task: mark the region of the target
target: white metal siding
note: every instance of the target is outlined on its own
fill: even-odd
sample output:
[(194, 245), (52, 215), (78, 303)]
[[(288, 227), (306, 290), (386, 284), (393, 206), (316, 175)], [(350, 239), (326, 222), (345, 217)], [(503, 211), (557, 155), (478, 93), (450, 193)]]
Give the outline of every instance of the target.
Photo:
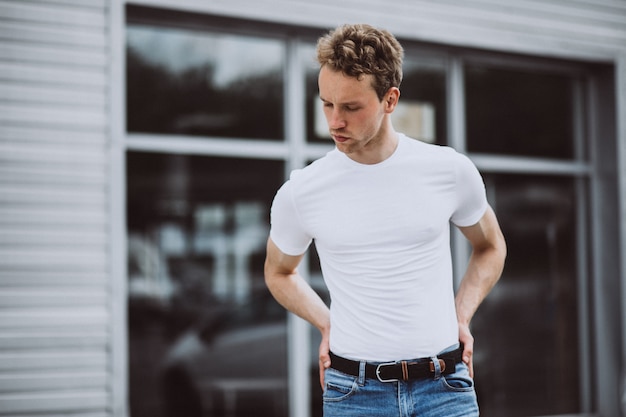
[(348, 22), (364, 22), (387, 28), (398, 36), (432, 42), (505, 51), (584, 59), (613, 59), (617, 52), (626, 50), (626, 3), (622, 0), (395, 0), (316, 0), (214, 0), (209, 2), (202, 0), (134, 0), (134, 4), (153, 5), (186, 10), (317, 27), (331, 27)]
[(108, 27), (106, 0), (66, 0), (16, 1), (0, 0), (0, 415), (65, 415), (97, 417), (109, 415), (111, 378), (110, 365), (111, 330), (109, 289), (111, 278), (108, 273), (109, 203), (107, 176), (108, 59), (107, 55)]

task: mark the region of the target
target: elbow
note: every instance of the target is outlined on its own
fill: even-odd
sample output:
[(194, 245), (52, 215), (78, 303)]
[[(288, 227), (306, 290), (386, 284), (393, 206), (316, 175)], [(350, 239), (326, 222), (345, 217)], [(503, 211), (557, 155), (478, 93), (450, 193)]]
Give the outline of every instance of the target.
[(503, 271), (507, 255), (507, 246), (503, 236), (501, 235), (497, 238), (490, 240), (489, 244), (481, 247), (475, 248), (472, 256), (476, 258), (476, 261), (484, 267), (486, 271), (490, 271), (488, 275), (495, 282), (500, 279), (500, 277)]
[(504, 238), (501, 234), (500, 237), (497, 241), (493, 248), (493, 256), (496, 261), (496, 263), (498, 270), (498, 280), (502, 273), (505, 263), (508, 252), (507, 246)]
[(500, 235), (493, 246), (493, 250), (496, 254), (496, 256), (500, 259), (502, 263), (504, 263), (507, 256), (507, 247), (506, 242), (503, 235), (501, 233)]
[(270, 263), (266, 258), (264, 266), (264, 279), (265, 285), (270, 289), (274, 281), (275, 275)]

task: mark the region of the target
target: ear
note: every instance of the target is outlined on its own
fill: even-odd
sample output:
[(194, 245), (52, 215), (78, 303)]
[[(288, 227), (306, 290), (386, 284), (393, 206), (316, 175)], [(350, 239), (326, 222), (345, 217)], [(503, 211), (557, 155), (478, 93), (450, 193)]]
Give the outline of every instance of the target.
[(400, 94), (400, 90), (396, 87), (391, 87), (385, 95), (384, 100), (385, 111), (388, 113), (392, 113), (397, 105), (399, 100)]

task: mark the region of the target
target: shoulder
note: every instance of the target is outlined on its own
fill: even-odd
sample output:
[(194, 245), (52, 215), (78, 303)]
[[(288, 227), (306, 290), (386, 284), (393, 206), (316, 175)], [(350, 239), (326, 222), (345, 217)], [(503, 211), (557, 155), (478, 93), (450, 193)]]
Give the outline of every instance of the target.
[(404, 164), (420, 170), (420, 175), (426, 176), (440, 180), (446, 180), (461, 185), (468, 181), (472, 181), (480, 177), (479, 171), (469, 157), (451, 147), (425, 143), (414, 139), (406, 138), (404, 145), (405, 152), (403, 152)]
[(338, 149), (334, 149), (322, 157), (314, 161), (305, 167), (291, 171), (289, 178), (289, 182), (296, 183), (307, 183), (312, 180), (319, 178), (330, 171), (331, 168), (336, 165), (340, 157)]
[(462, 164), (465, 160), (469, 161), (469, 158), (463, 154), (448, 146), (427, 143), (402, 135), (401, 136), (401, 140), (406, 154), (410, 156), (418, 156), (430, 160), (441, 162), (453, 162), (457, 161)]

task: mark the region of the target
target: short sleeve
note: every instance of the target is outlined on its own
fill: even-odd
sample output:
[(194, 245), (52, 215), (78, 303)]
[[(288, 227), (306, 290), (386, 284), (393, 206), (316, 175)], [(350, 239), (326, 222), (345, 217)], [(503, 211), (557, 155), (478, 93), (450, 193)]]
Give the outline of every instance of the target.
[(484, 183), (479, 171), (467, 156), (457, 153), (456, 174), (456, 189), (457, 201), (456, 208), (451, 217), (451, 221), (456, 225), (460, 227), (472, 226), (478, 222), (484, 214), (488, 205)]
[(282, 252), (288, 255), (295, 256), (303, 254), (307, 249), (313, 238), (303, 229), (293, 198), (293, 185), (292, 181), (287, 181), (278, 191), (275, 196), (271, 207), (270, 216), (270, 224), (271, 222), (270, 235), (271, 239)]

